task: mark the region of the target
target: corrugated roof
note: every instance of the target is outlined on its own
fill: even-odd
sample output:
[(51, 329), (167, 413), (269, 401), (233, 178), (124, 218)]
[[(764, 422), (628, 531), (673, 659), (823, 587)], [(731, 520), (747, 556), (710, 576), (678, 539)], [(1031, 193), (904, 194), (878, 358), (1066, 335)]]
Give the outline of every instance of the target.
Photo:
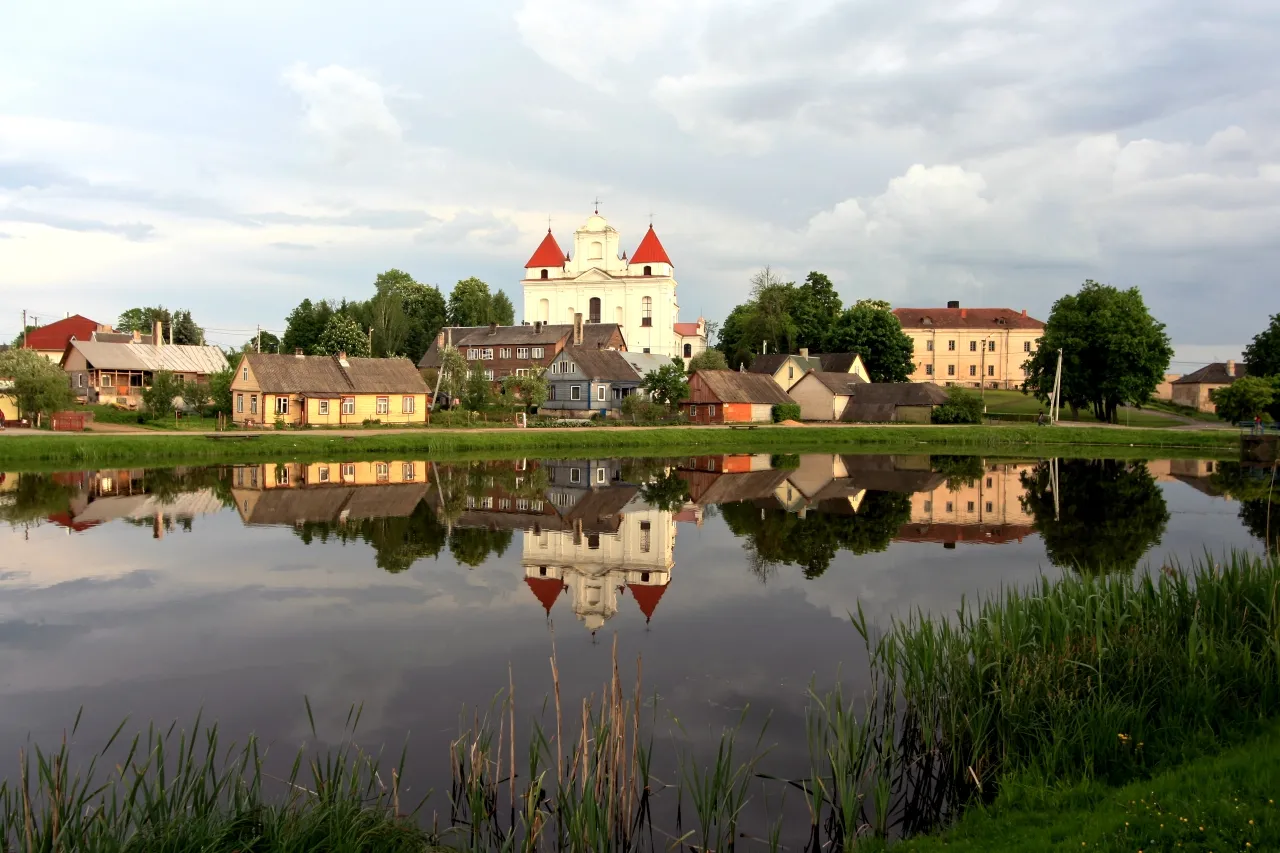
[(1213, 363), (1173, 381), (1172, 384), (1231, 384), (1237, 379), (1247, 375), (1246, 366), (1241, 363), (1232, 362), (1233, 373), (1228, 373), (1226, 362)]
[(899, 320), (904, 329), (934, 328), (943, 329), (961, 328), (966, 329), (1018, 329), (1041, 330), (1045, 327), (1043, 322), (1011, 309), (1003, 308), (897, 308), (892, 312)]
[(25, 348), (47, 351), (64, 350), (72, 337), (81, 340), (88, 340), (102, 325), (81, 315), (76, 314), (30, 331), (26, 333)]
[(671, 357), (650, 353), (625, 351), (620, 353), (641, 379), (649, 373), (661, 369), (663, 366), (674, 363)]
[(100, 370), (116, 370), (165, 371), (206, 375), (224, 370), (229, 365), (224, 352), (217, 346), (179, 345), (161, 345), (134, 343), (113, 343), (89, 340), (75, 340), (70, 342), (70, 346), (80, 352), (89, 364)]
[[(451, 335), (454, 348), (474, 346), (496, 347), (511, 346), (553, 346), (558, 342), (570, 340), (573, 330), (572, 324), (542, 324), (540, 328), (532, 323), (512, 326), (499, 326), (492, 330), (490, 326), (464, 327), (451, 327), (442, 331)], [(621, 338), (621, 328), (615, 323), (585, 323), (583, 329), (583, 346), (596, 348), (598, 343), (606, 346), (616, 330)], [(418, 366), (424, 368), (439, 366), (438, 336), (419, 362)]]
[(795, 402), (769, 375), (728, 370), (699, 370), (694, 374), (695, 378), (700, 378), (716, 399), (723, 403), (785, 404)]
[(344, 393), (403, 393), (424, 394), (430, 392), (420, 373), (407, 358), (349, 358), (345, 367), (340, 364), (336, 356), (305, 356), (259, 353), (249, 353), (244, 356), (262, 390), (267, 393), (324, 394)]
[(854, 386), (868, 384), (861, 377), (851, 373), (841, 372), (810, 371), (799, 381), (803, 382), (811, 379), (820, 383), (836, 395), (850, 395)]
[[(614, 381), (639, 380), (640, 376), (620, 352), (609, 350), (589, 349), (583, 346), (566, 348), (557, 356), (557, 360), (570, 360), (577, 366), (577, 372), (587, 379)], [(548, 377), (554, 381), (570, 378), (562, 374), (554, 374)]]

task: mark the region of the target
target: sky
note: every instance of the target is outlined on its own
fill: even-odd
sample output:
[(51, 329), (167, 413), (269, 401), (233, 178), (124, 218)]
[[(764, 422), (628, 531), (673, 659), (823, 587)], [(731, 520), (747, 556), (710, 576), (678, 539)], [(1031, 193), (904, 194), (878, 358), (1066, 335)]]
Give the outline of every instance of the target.
[(18, 334), (23, 308), (44, 322), (76, 312), (108, 324), (129, 307), (159, 303), (191, 310), (214, 342), (239, 346), (257, 326), (278, 331), (301, 298), (368, 298), (376, 273), (395, 266), (443, 289), (472, 274), (509, 293), (519, 310), (522, 268), (550, 224), (563, 247), (597, 200), (631, 251), (652, 221), (675, 264), (682, 319), (720, 319), (747, 295), (749, 277), (765, 264), (797, 281), (812, 269), (830, 274), (844, 300), (881, 297), (898, 306), (1004, 306), (1045, 319), (1053, 302), (1088, 278), (1141, 290), (1187, 363), (1234, 357), (1280, 306), (1280, 7), (1270, 0), (1162, 1), (838, 0), (490, 0), (465, 4), (400, 0), (216, 0), (9, 0), (0, 3), (0, 340)]

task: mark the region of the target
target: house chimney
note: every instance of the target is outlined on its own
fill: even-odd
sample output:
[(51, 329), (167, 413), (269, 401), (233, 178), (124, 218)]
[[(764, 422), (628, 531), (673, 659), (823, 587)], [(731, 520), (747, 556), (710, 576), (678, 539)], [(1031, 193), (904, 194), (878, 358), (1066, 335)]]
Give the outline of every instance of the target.
[(960, 304), (958, 300), (952, 300), (947, 302), (947, 309), (956, 309), (960, 308)]
[(967, 317), (967, 309), (965, 308), (961, 308), (960, 311), (960, 315), (961, 319), (966, 319)]
[(139, 342), (141, 337), (139, 332), (137, 330), (133, 330), (131, 334), (132, 340), (134, 342)]
[(446, 333), (446, 346), (451, 347), (453, 346), (452, 337), (452, 327), (447, 327), (445, 331)]
[(443, 348), (445, 344), (445, 334), (443, 330), (438, 333), (436, 341), (437, 348)]
[(495, 322), (491, 322), (489, 325), (489, 335), (496, 335), (497, 331), (498, 324)]
[(800, 354), (801, 358), (807, 359), (809, 356), (809, 350), (806, 346), (805, 348), (800, 348)]
[(157, 320), (153, 322), (153, 343), (156, 345), (163, 345), (162, 329), (162, 325), (161, 321)]
[(1028, 317), (1027, 310), (1026, 308), (1022, 309), (1021, 313), (1023, 317)]
[(535, 321), (534, 325), (535, 335), (541, 333), (543, 324), (542, 321)]
[(340, 365), (345, 368), (350, 366), (349, 362), (347, 358), (347, 353), (344, 351), (339, 351), (337, 357)]
[(583, 314), (579, 312), (574, 314), (573, 331), (573, 338), (574, 346), (581, 346), (583, 337)]
[(295, 358), (301, 359), (305, 358), (303, 350), (300, 346), (295, 349)]
[(1235, 361), (1230, 359), (1225, 362), (1226, 371), (1228, 378), (1235, 378)]

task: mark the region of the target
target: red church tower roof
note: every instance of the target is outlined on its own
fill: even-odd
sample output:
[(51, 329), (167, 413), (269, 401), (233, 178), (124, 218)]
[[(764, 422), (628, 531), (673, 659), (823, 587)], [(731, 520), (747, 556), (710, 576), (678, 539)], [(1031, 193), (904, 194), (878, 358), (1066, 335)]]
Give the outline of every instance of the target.
[(549, 228), (546, 236), (536, 250), (526, 265), (526, 269), (538, 267), (547, 267), (551, 268), (562, 267), (568, 255), (563, 253)]
[(660, 600), (665, 592), (667, 585), (651, 585), (627, 584), (628, 588), (631, 592), (639, 607), (646, 617), (646, 621), (650, 620)]
[(661, 263), (673, 265), (654, 230), (651, 224), (648, 230), (631, 258), (631, 264), (642, 264)]
[(563, 583), (559, 578), (527, 577), (526, 582), (531, 590), (549, 614), (554, 604), (563, 590)]

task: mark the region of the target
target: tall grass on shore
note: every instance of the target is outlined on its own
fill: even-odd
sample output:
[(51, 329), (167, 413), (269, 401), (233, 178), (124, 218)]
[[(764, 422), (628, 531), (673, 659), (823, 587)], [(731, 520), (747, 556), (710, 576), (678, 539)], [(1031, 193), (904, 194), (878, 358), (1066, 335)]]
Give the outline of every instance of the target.
[[(17, 780), (0, 784), (0, 850), (15, 853), (150, 853), (157, 851), (201, 851), (205, 853), (248, 853), (252, 851), (322, 851), (358, 853), (422, 853), (436, 849), (416, 821), (416, 811), (402, 812), (400, 785), (404, 762), (388, 769), (353, 743), (360, 712), (354, 707), (347, 717), (348, 730), (341, 745), (322, 755), (299, 750), (286, 777), (275, 777), (264, 769), (267, 751), (252, 735), (243, 745), (223, 744), (217, 724), (203, 725), (198, 715), (191, 731), (151, 727), (131, 740), (121, 759), (109, 757), (126, 724), (122, 723), (100, 752), (79, 771), (66, 737), (56, 751), (46, 752), (37, 747), (20, 755)], [(106, 762), (112, 770), (101, 777), (98, 770)]]

